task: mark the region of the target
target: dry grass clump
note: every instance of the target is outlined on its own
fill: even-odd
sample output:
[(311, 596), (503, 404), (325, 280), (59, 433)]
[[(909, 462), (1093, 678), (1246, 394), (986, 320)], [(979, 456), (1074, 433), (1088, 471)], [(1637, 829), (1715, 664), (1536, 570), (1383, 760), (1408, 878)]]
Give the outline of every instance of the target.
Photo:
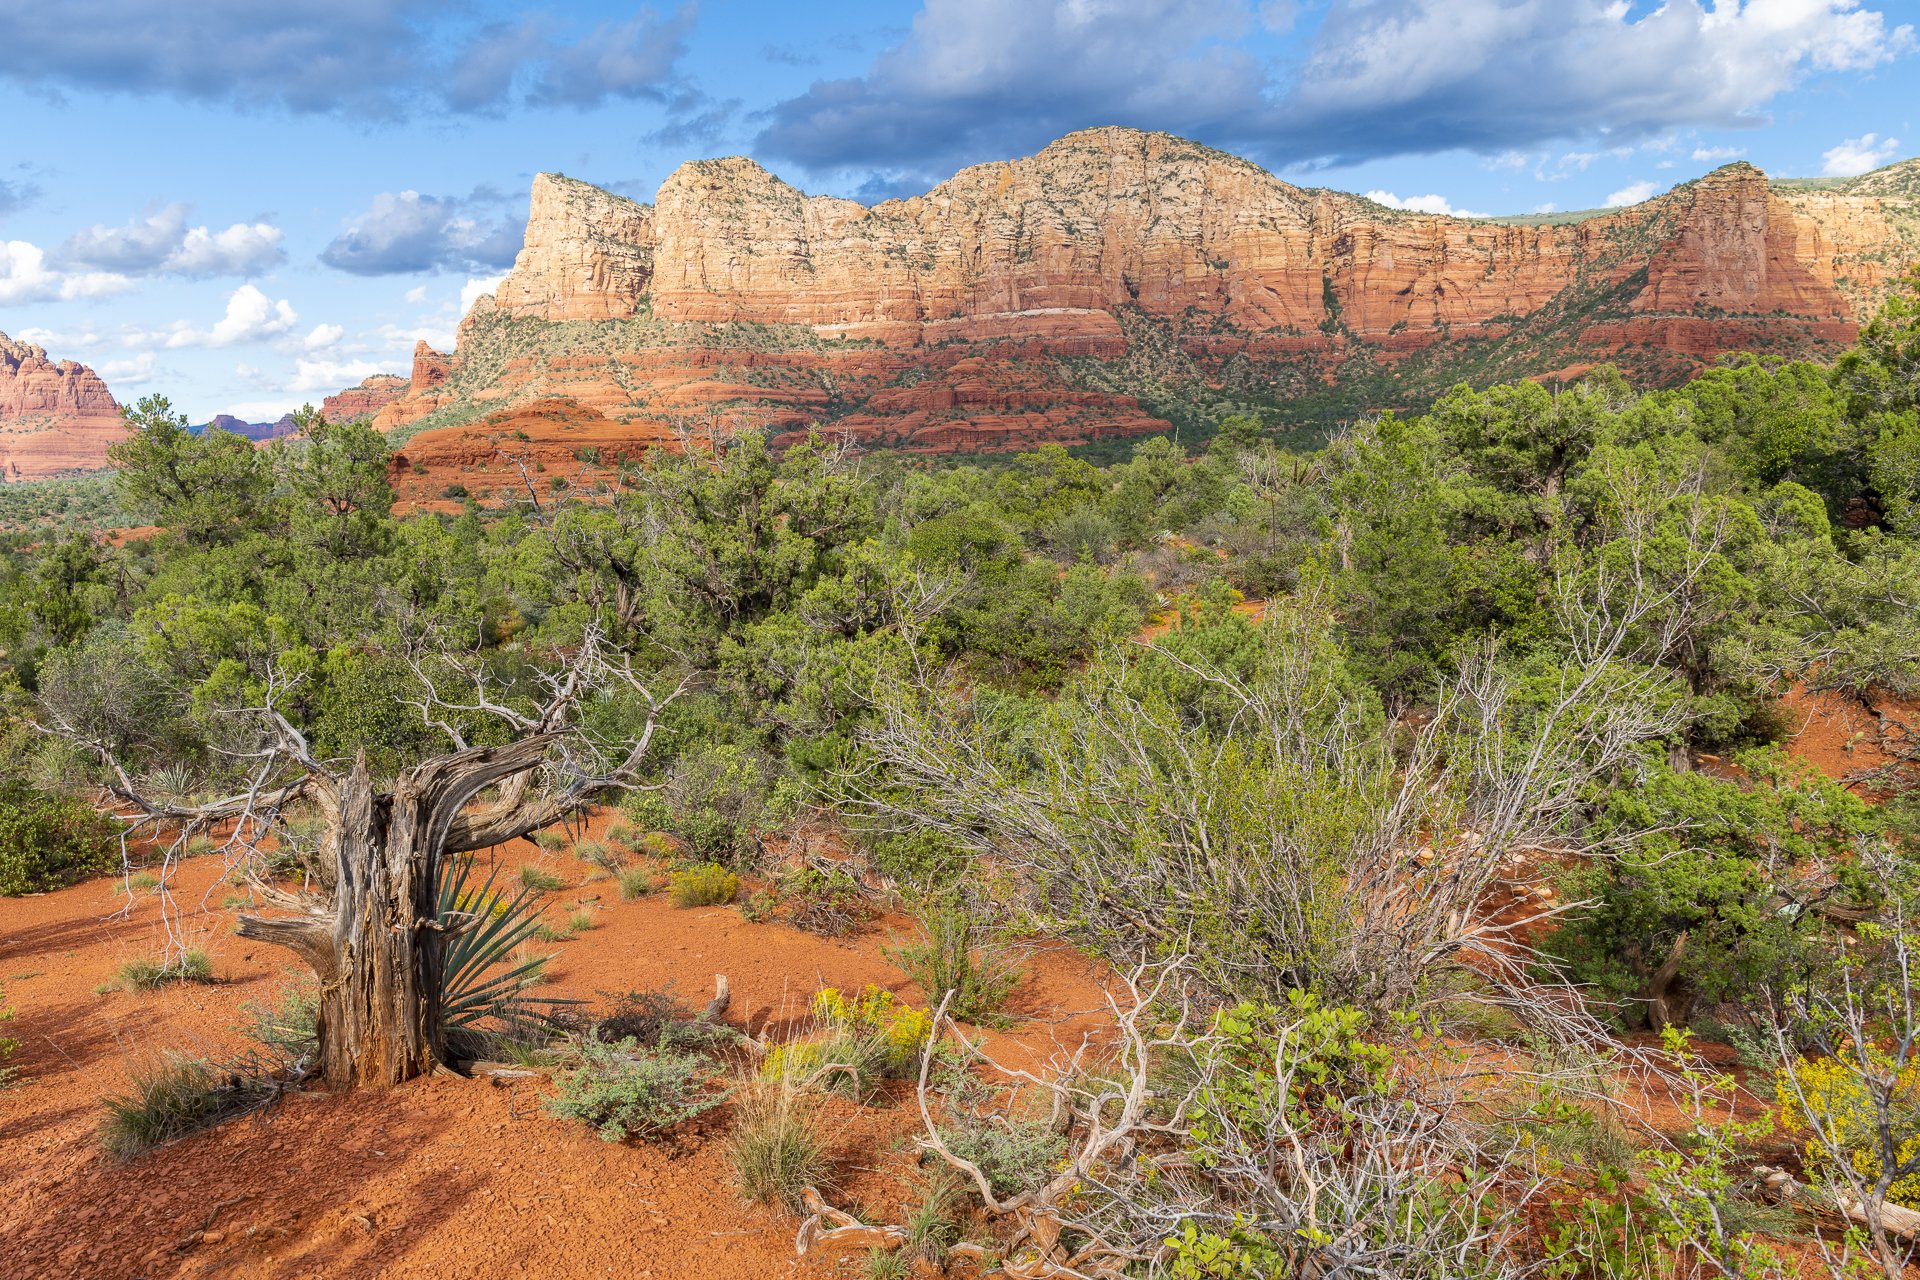
[(225, 1118), (250, 1109), (269, 1099), (275, 1091), (270, 1083), (219, 1069), (204, 1059), (168, 1052), (131, 1070), (129, 1092), (104, 1098), (107, 1113), (100, 1130), (100, 1140), (111, 1155), (126, 1160)]
[(626, 867), (616, 873), (620, 895), (624, 899), (630, 900), (646, 896), (654, 891), (657, 886), (654, 871), (645, 867)]
[(801, 1091), (785, 1079), (751, 1079), (742, 1083), (735, 1093), (734, 1128), (726, 1149), (740, 1193), (750, 1201), (801, 1210), (803, 1189), (822, 1182), (828, 1170), (827, 1145), (802, 1098)]

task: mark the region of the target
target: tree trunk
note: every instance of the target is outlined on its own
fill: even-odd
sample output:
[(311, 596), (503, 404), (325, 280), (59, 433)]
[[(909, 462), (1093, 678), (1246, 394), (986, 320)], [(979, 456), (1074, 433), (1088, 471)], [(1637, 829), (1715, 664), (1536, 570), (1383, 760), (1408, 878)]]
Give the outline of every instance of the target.
[[(445, 1034), (441, 1013), (445, 934), (436, 916), (439, 860), (449, 848), (473, 848), (462, 808), (487, 786), (535, 767), (551, 739), (541, 734), (504, 747), (473, 749), (429, 761), (410, 772), (389, 796), (376, 792), (363, 755), (336, 787), (328, 845), (334, 850), (336, 875), (330, 917), (240, 918), (240, 935), (291, 947), (311, 965), (320, 981), (318, 1075), (330, 1088), (394, 1085), (426, 1073), (444, 1056)], [(505, 801), (522, 822), (537, 822), (546, 815), (514, 789)], [(502, 815), (493, 826), (505, 832), (512, 819)]]

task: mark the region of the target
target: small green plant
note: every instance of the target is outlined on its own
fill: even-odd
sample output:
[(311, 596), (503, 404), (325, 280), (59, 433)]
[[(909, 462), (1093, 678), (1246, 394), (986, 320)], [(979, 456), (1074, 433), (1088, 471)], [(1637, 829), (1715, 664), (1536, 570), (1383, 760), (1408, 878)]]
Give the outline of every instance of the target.
[(117, 974), (117, 984), (125, 989), (150, 991), (173, 982), (211, 983), (215, 981), (211, 959), (205, 951), (196, 948), (187, 950), (175, 957), (162, 962), (144, 958), (131, 960), (122, 965)]
[(607, 841), (631, 851), (637, 849), (642, 835), (632, 824), (622, 821), (616, 821), (609, 826), (606, 835)]
[(568, 929), (554, 925), (543, 920), (534, 927), (529, 936), (535, 941), (546, 943), (556, 943), (570, 941), (573, 935)]
[(1065, 1155), (1066, 1139), (1042, 1121), (1014, 1119), (996, 1115), (981, 1121), (969, 1121), (941, 1131), (941, 1137), (954, 1154), (979, 1166), (998, 1196), (1012, 1195), (1036, 1182)]
[(669, 891), (675, 904), (682, 907), (722, 905), (733, 901), (740, 889), (740, 878), (717, 864), (707, 863), (673, 873), (670, 878)]
[(521, 867), (518, 874), (521, 886), (525, 889), (538, 892), (552, 892), (566, 888), (566, 881), (557, 873), (533, 864), (528, 864)]
[(651, 869), (643, 867), (626, 867), (616, 873), (620, 896), (624, 899), (630, 900), (646, 896), (652, 893), (656, 886), (655, 874)]
[(248, 1036), (260, 1044), (284, 1072), (295, 1075), (318, 1048), (318, 1022), (319, 994), (316, 988), (308, 984), (288, 983), (271, 1003), (242, 1005), (242, 1011), (249, 1015)]
[(746, 1081), (735, 1093), (734, 1126), (726, 1149), (740, 1193), (749, 1201), (801, 1209), (803, 1188), (819, 1184), (828, 1172), (827, 1146), (799, 1091), (789, 1080), (761, 1080)]
[(169, 1052), (131, 1069), (129, 1092), (103, 1099), (107, 1112), (99, 1136), (109, 1154), (126, 1160), (227, 1117), (253, 1108), (274, 1096), (272, 1084), (220, 1069), (203, 1059)]
[(148, 871), (141, 871), (129, 876), (125, 883), (130, 890), (144, 892), (157, 888), (160, 882), (158, 877), (155, 873)]
[(597, 867), (610, 871), (617, 870), (621, 864), (621, 859), (605, 842), (594, 840), (581, 840), (573, 847), (576, 856)]
[[(4, 1088), (14, 1075), (14, 1070), (4, 1064), (16, 1051), (20, 1045), (17, 1038), (0, 1035), (0, 1088)], [(13, 1009), (6, 1003), (4, 989), (0, 987), (0, 1023), (12, 1021), (15, 1015)]]
[(594, 1128), (605, 1141), (620, 1141), (631, 1135), (650, 1140), (718, 1105), (725, 1095), (710, 1088), (711, 1065), (699, 1055), (643, 1049), (633, 1037), (609, 1044), (592, 1038), (580, 1043), (580, 1066), (559, 1076), (559, 1093), (545, 1105), (550, 1113), (560, 1118), (579, 1120)]
[(569, 843), (567, 835), (563, 831), (555, 829), (545, 829), (534, 834), (533, 839), (536, 846), (544, 851), (555, 852), (565, 850)]
[(913, 1261), (898, 1251), (892, 1252), (879, 1248), (869, 1250), (863, 1270), (864, 1276), (869, 1280), (910, 1280), (914, 1273)]
[(888, 952), (889, 957), (918, 984), (929, 1002), (936, 1003), (950, 995), (948, 1010), (957, 1019), (981, 1025), (1004, 1025), (1008, 1020), (1001, 1010), (1022, 977), (997, 939), (958, 902), (935, 906), (922, 916), (919, 939)]
[(591, 909), (581, 908), (570, 913), (567, 918), (567, 927), (575, 934), (590, 931), (596, 927), (598, 923), (596, 916)]

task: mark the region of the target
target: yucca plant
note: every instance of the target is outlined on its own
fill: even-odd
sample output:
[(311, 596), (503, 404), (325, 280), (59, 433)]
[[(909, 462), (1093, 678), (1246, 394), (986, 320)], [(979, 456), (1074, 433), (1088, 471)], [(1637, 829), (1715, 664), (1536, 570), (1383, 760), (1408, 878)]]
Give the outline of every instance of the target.
[(450, 1031), (473, 1030), (487, 1018), (525, 1019), (530, 1005), (542, 1008), (578, 1002), (553, 998), (530, 1000), (521, 993), (537, 979), (549, 956), (543, 954), (521, 959), (496, 972), (515, 950), (531, 939), (540, 925), (543, 890), (524, 885), (511, 899), (494, 887), (500, 871), (496, 867), (477, 888), (472, 885), (475, 859), (471, 856), (442, 859), (439, 875), (437, 919), (447, 930), (440, 995), (443, 1024)]

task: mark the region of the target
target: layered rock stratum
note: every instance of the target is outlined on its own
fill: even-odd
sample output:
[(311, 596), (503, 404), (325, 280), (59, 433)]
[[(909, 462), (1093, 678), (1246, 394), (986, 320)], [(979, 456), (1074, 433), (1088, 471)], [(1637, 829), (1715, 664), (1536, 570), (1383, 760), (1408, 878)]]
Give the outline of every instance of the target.
[[(1359, 196), (1291, 185), (1247, 161), (1171, 136), (1108, 127), (1072, 134), (1027, 158), (969, 168), (922, 196), (872, 205), (804, 194), (746, 158), (685, 163), (646, 205), (557, 174), (535, 178), (524, 245), (510, 274), (467, 312), (451, 354), (419, 345), (408, 376), (378, 375), (325, 401), (330, 418), (371, 417), (418, 461), (492, 456), (513, 439), (545, 456), (634, 454), (720, 420), (790, 434), (816, 424), (869, 446), (929, 452), (990, 451), (1206, 427), (1228, 412), (1251, 412), (1307, 442), (1360, 412), (1420, 408), (1458, 381), (1567, 377), (1609, 361), (1642, 387), (1676, 384), (1733, 350), (1825, 359), (1840, 351), (1920, 252), (1920, 160), (1839, 181), (1777, 180), (1735, 163), (1633, 208), (1527, 218), (1465, 219), (1392, 210)], [(15, 344), (1, 375), (0, 432), (15, 477), (98, 466), (119, 422), (97, 377)]]
[(7, 482), (50, 478), (96, 470), (105, 465), (107, 448), (127, 435), (119, 407), (103, 381), (90, 368), (70, 360), (53, 361), (39, 345), (15, 341), (0, 332), (0, 479)]
[[(749, 159), (683, 164), (647, 206), (555, 174), (536, 177), (524, 246), (510, 275), (468, 312), (442, 376), (423, 381), (421, 352), (408, 391), (377, 410), (384, 429), (473, 433), (538, 403), (537, 419), (642, 448), (719, 416), (790, 433), (818, 423), (872, 446), (935, 452), (984, 451), (1152, 432), (1246, 409), (1310, 435), (1369, 409), (1421, 407), (1456, 381), (1569, 375), (1606, 360), (1648, 387), (1682, 381), (1730, 350), (1825, 358), (1842, 349), (1920, 251), (1920, 161), (1843, 182), (1776, 182), (1748, 164), (1732, 164), (1638, 207), (1554, 217), (1471, 220), (1393, 210), (1358, 196), (1294, 186), (1246, 161), (1172, 136), (1112, 128), (1073, 133), (1029, 158), (967, 169), (923, 196), (873, 205), (803, 194)], [(465, 456), (474, 447), (437, 439), (418, 444), (421, 454)]]

